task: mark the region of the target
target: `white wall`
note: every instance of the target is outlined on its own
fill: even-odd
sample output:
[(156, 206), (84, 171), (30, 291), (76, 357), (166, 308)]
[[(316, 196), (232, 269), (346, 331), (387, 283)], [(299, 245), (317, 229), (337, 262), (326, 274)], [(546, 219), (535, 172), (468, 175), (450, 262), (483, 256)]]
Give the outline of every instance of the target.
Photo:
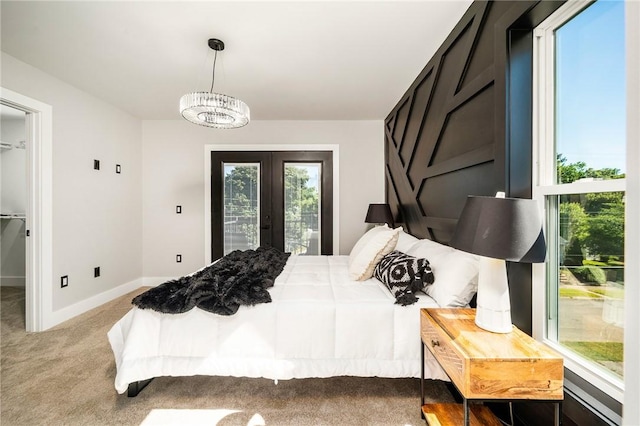
[[(21, 117), (7, 118), (3, 115), (0, 125), (0, 141), (13, 145), (13, 148), (0, 150), (0, 168), (1, 172), (0, 189), (0, 212), (7, 214), (18, 214), (23, 215), (26, 211), (26, 150), (17, 148), (20, 142), (26, 138), (24, 113)], [(25, 259), (25, 221), (21, 219), (2, 219), (0, 223), (0, 285), (19, 286), (25, 286)]]
[[(253, 121), (246, 127), (230, 130), (218, 130), (195, 125), (183, 120), (169, 121), (143, 121), (143, 269), (145, 277), (174, 277), (189, 273), (203, 266), (205, 257), (204, 246), (204, 187), (205, 145), (248, 145), (263, 144), (282, 145), (339, 144), (339, 192), (340, 254), (348, 254), (356, 241), (366, 229), (364, 219), (369, 202), (384, 202), (384, 133), (382, 121)], [(176, 205), (182, 205), (182, 215), (174, 214)], [(182, 254), (182, 263), (175, 263), (175, 254)]]
[[(141, 121), (134, 117), (3, 52), (1, 82), (2, 87), (51, 105), (53, 114), (53, 311), (59, 310), (140, 278), (142, 274), (142, 248)], [(62, 275), (69, 275), (69, 286), (61, 290), (59, 283)], [(101, 277), (93, 279), (93, 269), (96, 265), (101, 267)], [(101, 160), (101, 171), (93, 171), (93, 159)], [(122, 164), (122, 174), (115, 174), (115, 164)]]

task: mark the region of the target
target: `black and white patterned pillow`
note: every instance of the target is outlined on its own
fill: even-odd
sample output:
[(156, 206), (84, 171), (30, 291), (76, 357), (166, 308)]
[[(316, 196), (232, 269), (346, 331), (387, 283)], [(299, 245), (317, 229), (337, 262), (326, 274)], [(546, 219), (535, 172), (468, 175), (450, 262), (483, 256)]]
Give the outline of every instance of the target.
[(396, 250), (384, 256), (376, 266), (374, 270), (374, 276), (387, 286), (396, 299), (396, 303), (404, 306), (412, 304), (418, 300), (414, 293), (418, 291), (423, 291), (434, 282), (434, 276), (427, 259), (417, 258)]

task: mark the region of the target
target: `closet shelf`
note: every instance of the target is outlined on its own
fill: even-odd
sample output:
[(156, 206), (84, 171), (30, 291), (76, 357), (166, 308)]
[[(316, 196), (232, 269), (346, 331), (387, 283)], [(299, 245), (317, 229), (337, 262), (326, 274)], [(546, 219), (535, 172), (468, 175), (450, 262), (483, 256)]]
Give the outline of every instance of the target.
[(7, 214), (3, 213), (1, 214), (0, 215), (0, 219), (5, 219), (9, 220), (14, 219), (26, 219), (26, 214), (22, 213), (13, 214), (15, 213)]

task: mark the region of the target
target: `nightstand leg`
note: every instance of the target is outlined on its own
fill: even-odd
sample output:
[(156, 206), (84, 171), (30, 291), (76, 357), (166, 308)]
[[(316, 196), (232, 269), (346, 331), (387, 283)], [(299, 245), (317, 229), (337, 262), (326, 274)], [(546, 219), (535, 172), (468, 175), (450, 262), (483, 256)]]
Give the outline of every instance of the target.
[(469, 426), (469, 408), (468, 401), (467, 399), (463, 397), (463, 401), (464, 421), (464, 426)]
[(422, 406), (424, 406), (425, 402), (424, 382), (425, 380), (425, 346), (423, 342), (421, 340), (421, 379), (420, 383), (421, 397), (421, 417), (424, 418), (424, 414), (422, 411)]
[(464, 426), (469, 426), (469, 402), (466, 397), (465, 399), (463, 396), (462, 401), (462, 408), (464, 411)]
[(554, 425), (556, 426), (560, 426), (561, 424), (561, 417), (562, 413), (561, 406), (561, 402), (557, 402), (559, 403), (554, 404)]

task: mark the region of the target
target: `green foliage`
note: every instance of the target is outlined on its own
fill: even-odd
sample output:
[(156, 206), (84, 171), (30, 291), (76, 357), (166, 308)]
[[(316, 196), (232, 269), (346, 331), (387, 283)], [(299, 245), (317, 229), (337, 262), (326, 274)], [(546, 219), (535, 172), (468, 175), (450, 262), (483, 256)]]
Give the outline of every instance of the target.
[(591, 283), (601, 285), (606, 283), (606, 275), (603, 269), (596, 266), (588, 265), (576, 268), (571, 272), (583, 282)]
[(594, 193), (586, 194), (585, 206), (584, 206), (587, 213), (592, 215), (597, 214), (604, 209), (610, 208), (614, 208), (624, 216), (623, 192), (604, 192), (602, 193)]
[(245, 235), (250, 247), (255, 247), (257, 243), (258, 220), (257, 216), (258, 206), (257, 167), (247, 166), (236, 166), (225, 176), (224, 183), (224, 192), (225, 196), (224, 200), (225, 222), (230, 221), (235, 222), (235, 232)]
[(588, 266), (596, 266), (600, 267), (607, 266), (607, 263), (599, 261), (591, 260), (584, 260), (583, 263), (583, 265)]
[(563, 263), (567, 265), (581, 265), (583, 260), (582, 247), (582, 243), (589, 236), (588, 225), (588, 217), (580, 203), (574, 202), (564, 202), (560, 204), (560, 235), (564, 238), (563, 253)]
[(304, 241), (308, 229), (318, 230), (318, 193), (317, 188), (308, 185), (310, 178), (308, 171), (305, 167), (297, 167), (287, 166), (285, 170), (284, 182), (285, 188), (285, 213), (286, 233), (285, 250), (295, 252), (300, 251), (304, 251), (300, 243)]
[(587, 168), (586, 163), (582, 162), (567, 164), (567, 159), (561, 154), (557, 154), (557, 174), (559, 183), (571, 183), (581, 179), (589, 178), (600, 179), (618, 179), (626, 177), (616, 168), (607, 168), (599, 169)]
[(622, 193), (616, 192), (611, 193), (593, 194), (588, 194), (587, 199), (587, 205), (598, 205), (597, 210), (589, 210), (594, 212), (589, 218), (588, 222), (589, 226), (589, 236), (585, 241), (585, 246), (590, 253), (598, 254), (601, 261), (606, 262), (609, 257), (622, 258), (624, 251), (624, 205), (622, 201)]
[[(612, 260), (619, 261), (623, 266), (624, 254), (624, 192), (603, 192), (583, 195), (571, 195), (563, 196), (563, 200), (560, 206), (560, 234), (564, 240), (563, 262), (567, 265), (580, 265), (586, 262), (600, 261), (602, 266)], [(586, 178), (601, 179), (618, 179), (626, 177), (617, 169), (613, 168), (593, 169), (587, 167), (586, 163), (580, 162), (568, 164), (564, 156), (557, 154), (557, 171), (559, 183), (570, 183)]]

